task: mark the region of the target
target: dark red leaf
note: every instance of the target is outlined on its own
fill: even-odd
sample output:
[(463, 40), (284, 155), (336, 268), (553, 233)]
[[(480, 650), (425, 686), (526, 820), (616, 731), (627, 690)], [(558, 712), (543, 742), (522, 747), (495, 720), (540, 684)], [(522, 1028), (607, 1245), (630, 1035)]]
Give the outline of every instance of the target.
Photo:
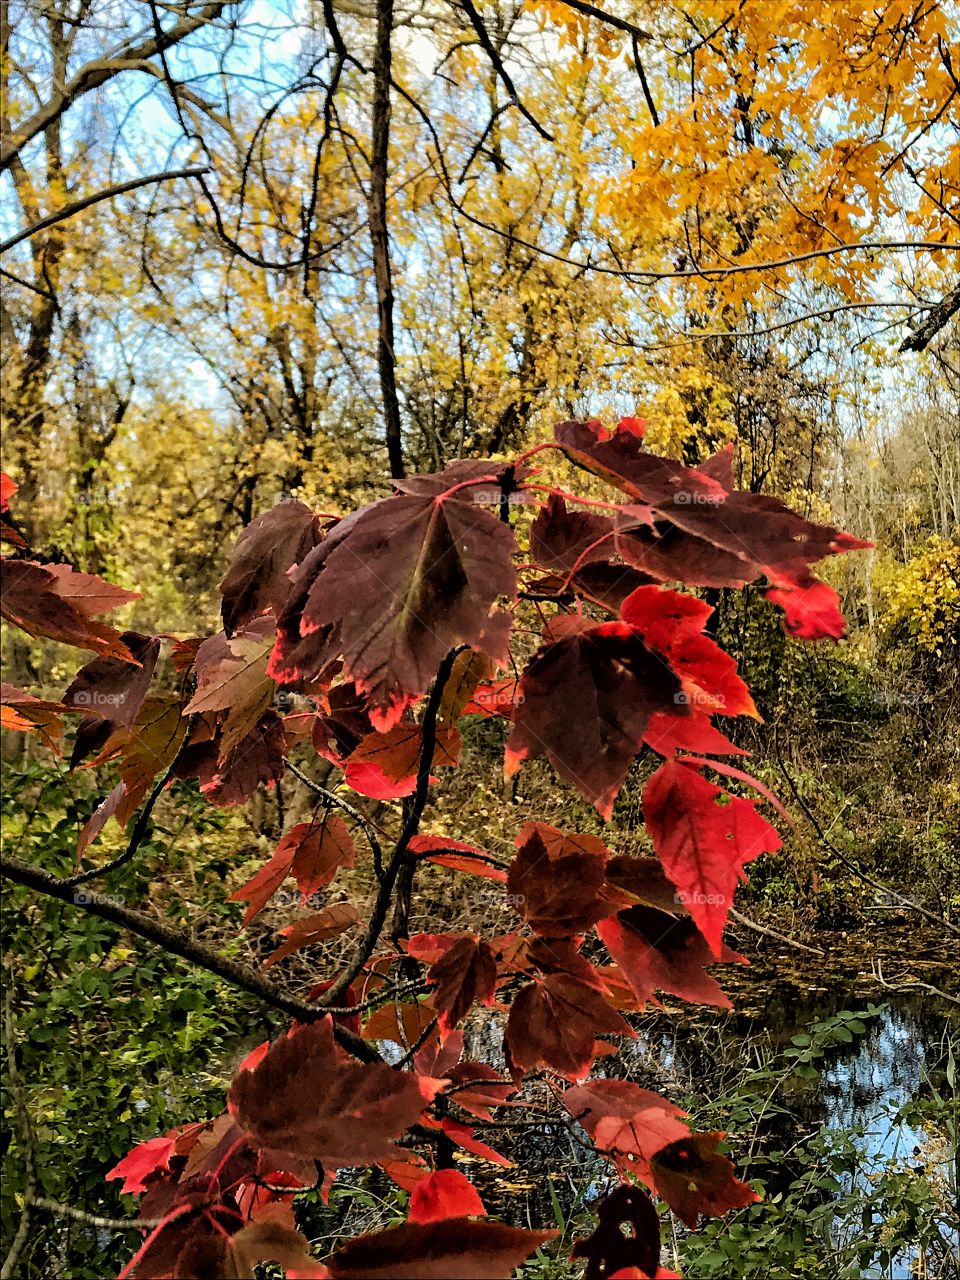
[(275, 678), (290, 681), (314, 675), (328, 662), (342, 653), (346, 676), (370, 699), (372, 723), (383, 732), (395, 724), (411, 701), (427, 689), (447, 651), (464, 643), (502, 664), (508, 659), (509, 616), (494, 608), (498, 597), (514, 597), (516, 580), (511, 558), (515, 547), (512, 530), (472, 497), (470, 488), (457, 488), (450, 471), (441, 477), (416, 477), (404, 483), (407, 493), (377, 502), (337, 525), (303, 563), (282, 622), (270, 669)]
[(335, 1280), (508, 1280), (515, 1270), (536, 1248), (557, 1235), (557, 1231), (532, 1231), (496, 1222), (459, 1218), (425, 1224), (408, 1223), (369, 1235), (357, 1237), (338, 1248), (327, 1261), (330, 1276)]
[[(679, 918), (650, 906), (635, 906), (597, 924), (597, 931), (639, 1000), (645, 1002), (658, 990), (670, 993), (684, 1000), (728, 1008), (733, 1006), (716, 981), (706, 970), (717, 961), (702, 934), (690, 918)], [(724, 945), (719, 958), (722, 963), (746, 963), (746, 959)]]
[(681, 682), (662, 659), (649, 649), (634, 629), (622, 622), (591, 624), (581, 617), (556, 618), (545, 631), (546, 642), (530, 661), (521, 679), (513, 731), (507, 745), (506, 766), (508, 773), (516, 770), (524, 760), (545, 754), (561, 776), (571, 782), (608, 818), (631, 761), (640, 748), (650, 716), (658, 710), (675, 709)]
[(610, 853), (598, 838), (588, 835), (562, 832), (545, 824), (527, 822), (516, 839), (518, 853), (508, 869), (507, 890), (517, 908), (535, 932), (543, 936), (561, 938), (583, 932), (595, 922), (610, 914), (611, 907), (605, 892), (604, 868)]
[(285, 501), (252, 521), (240, 535), (229, 569), (221, 584), (223, 625), (228, 637), (258, 614), (271, 608), (278, 613), (290, 589), (289, 568), (300, 563), (320, 539), (318, 517), (304, 504), (298, 501)]
[(735, 1177), (731, 1161), (716, 1152), (716, 1148), (724, 1137), (724, 1133), (696, 1133), (669, 1144), (654, 1154), (650, 1161), (656, 1190), (688, 1227), (695, 1230), (699, 1216), (714, 1217), (758, 1201), (760, 1197), (747, 1185)]
[[(435, 989), (431, 996), (431, 1002), (439, 1014), (439, 1026), (442, 1036), (446, 1036), (464, 1018), (475, 1003), (492, 1006), (497, 977), (497, 966), (495, 954), (490, 946), (476, 935), (466, 933), (457, 937), (431, 966), (427, 974), (427, 980)], [(415, 939), (411, 939), (409, 949), (411, 954), (416, 955)]]
[(599, 1035), (613, 1034), (634, 1035), (629, 1025), (607, 1000), (605, 987), (598, 973), (576, 950), (570, 940), (538, 940), (529, 949), (530, 959), (540, 970), (529, 985), (523, 987), (514, 999), (505, 1029), (504, 1042), (508, 1063), (515, 1078), (543, 1066), (573, 1081), (587, 1075), (595, 1055), (595, 1040)]
[(112, 585), (93, 575), (79, 573), (64, 565), (41, 565), (31, 561), (6, 560), (0, 586), (0, 614), (33, 637), (45, 637), (129, 662), (135, 661), (115, 629), (94, 619), (137, 598), (138, 594)]
[(180, 756), (175, 776), (186, 779), (197, 777), (202, 793), (214, 804), (224, 806), (246, 803), (260, 784), (273, 785), (283, 776), (286, 742), (281, 721), (275, 712), (269, 710), (246, 736), (221, 759), (220, 746), (222, 739), (219, 729), (210, 736), (202, 737), (197, 733), (192, 734), (190, 742)]
[(63, 704), (82, 712), (84, 717), (78, 726), (70, 763), (72, 768), (93, 751), (101, 749), (116, 730), (131, 729), (146, 698), (160, 651), (160, 639), (131, 631), (121, 633), (121, 641), (138, 665), (110, 656), (97, 657), (81, 668), (63, 695)]
[(361, 1064), (344, 1056), (335, 1046), (330, 1018), (324, 1018), (277, 1041), (253, 1071), (242, 1071), (233, 1079), (228, 1099), (232, 1113), (259, 1145), (316, 1158), (326, 1167), (362, 1165), (399, 1155), (394, 1140), (414, 1124), (430, 1099), (423, 1094), (416, 1076), (379, 1063)]
[(635, 1267), (644, 1276), (655, 1277), (659, 1268), (660, 1250), (660, 1222), (656, 1209), (648, 1196), (638, 1187), (620, 1184), (597, 1205), (598, 1226), (589, 1237), (575, 1242), (572, 1259), (587, 1258), (584, 1280), (608, 1280), (621, 1269)]

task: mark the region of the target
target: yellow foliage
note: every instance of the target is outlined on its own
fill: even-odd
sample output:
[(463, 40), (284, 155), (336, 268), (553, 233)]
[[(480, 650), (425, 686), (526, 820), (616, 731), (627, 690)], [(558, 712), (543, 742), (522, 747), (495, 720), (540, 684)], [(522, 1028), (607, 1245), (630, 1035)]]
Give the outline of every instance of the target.
[(931, 535), (922, 550), (906, 564), (886, 569), (879, 584), (884, 596), (890, 625), (905, 624), (921, 650), (942, 657), (947, 646), (956, 647), (960, 639), (960, 541)]

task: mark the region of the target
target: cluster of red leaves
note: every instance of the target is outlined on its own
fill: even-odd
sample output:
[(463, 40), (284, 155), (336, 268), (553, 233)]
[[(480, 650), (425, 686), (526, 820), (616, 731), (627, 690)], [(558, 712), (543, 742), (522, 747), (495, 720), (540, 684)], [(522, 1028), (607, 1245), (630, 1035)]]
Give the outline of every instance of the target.
[[(376, 912), (353, 968), (314, 987), (318, 1018), (252, 1053), (232, 1083), (224, 1116), (143, 1143), (110, 1173), (141, 1199), (143, 1218), (162, 1218), (127, 1269), (134, 1276), (246, 1275), (259, 1260), (281, 1264), (290, 1276), (505, 1276), (549, 1236), (488, 1221), (476, 1188), (457, 1170), (433, 1166), (433, 1153), (451, 1144), (483, 1160), (510, 1163), (476, 1134), (497, 1107), (525, 1105), (518, 1094), (528, 1073), (543, 1072), (558, 1102), (610, 1161), (622, 1184), (600, 1208), (598, 1232), (576, 1247), (589, 1277), (661, 1276), (659, 1220), (643, 1184), (689, 1224), (756, 1199), (718, 1149), (722, 1133), (692, 1133), (677, 1106), (625, 1080), (588, 1078), (607, 1038), (634, 1034), (626, 1016), (662, 994), (726, 1007), (712, 965), (745, 961), (722, 940), (735, 889), (750, 861), (781, 846), (757, 799), (723, 789), (708, 771), (774, 800), (757, 781), (722, 758), (744, 755), (714, 719), (758, 715), (734, 661), (708, 633), (709, 606), (668, 584), (733, 589), (763, 577), (791, 635), (812, 639), (843, 634), (835, 593), (811, 573), (815, 560), (866, 544), (795, 514), (778, 500), (735, 489), (729, 450), (694, 468), (647, 453), (638, 421), (626, 418), (612, 434), (595, 422), (562, 423), (552, 447), (620, 492), (620, 501), (598, 501), (536, 484), (529, 462), (459, 461), (440, 474), (397, 481), (394, 494), (341, 519), (318, 516), (300, 502), (284, 502), (243, 531), (223, 582), (222, 632), (173, 643), (174, 695), (153, 681), (163, 637), (118, 631), (97, 619), (133, 596), (88, 575), (31, 561), (15, 524), (0, 529), (17, 550), (5, 565), (3, 615), (28, 631), (95, 652), (56, 703), (4, 686), (4, 725), (36, 733), (57, 750), (66, 714), (81, 713), (70, 763), (115, 764), (120, 780), (80, 836), (83, 857), (110, 816), (127, 825), (158, 776), (193, 780), (214, 805), (241, 804), (282, 778), (292, 752), (321, 757), (332, 770), (312, 818), (289, 827), (268, 862), (231, 897), (245, 902), (247, 927), (290, 876), (306, 905), (357, 859), (356, 836), (369, 841), (384, 902), (401, 871), (421, 861), (487, 879), (518, 917), (508, 934), (422, 933), (384, 950)], [(509, 866), (460, 839), (416, 831), (434, 769), (458, 765), (462, 717), (497, 717), (507, 722), (506, 772), (541, 755), (608, 819), (633, 761), (647, 750), (661, 761), (644, 786), (643, 810), (652, 856), (615, 856), (599, 838), (528, 822)], [(407, 1224), (345, 1243), (320, 1265), (295, 1229), (292, 1201), (300, 1189), (329, 1186), (339, 1167), (375, 1164), (411, 1194)], [(361, 922), (352, 904), (334, 899), (287, 925), (268, 965)], [(463, 1021), (478, 1005), (503, 1009), (505, 1077), (487, 1063), (463, 1061)], [(385, 864), (368, 815), (341, 800), (340, 786), (377, 801), (405, 797), (398, 836)], [(510, 654), (515, 617), (532, 615), (531, 600), (544, 620), (541, 644), (519, 671)], [(378, 1056), (384, 1039), (413, 1046), (398, 1069)], [(397, 1001), (396, 982), (409, 980), (419, 970), (420, 997)], [(524, 512), (515, 530), (491, 492)], [(278, 689), (298, 697), (292, 711), (278, 704)]]

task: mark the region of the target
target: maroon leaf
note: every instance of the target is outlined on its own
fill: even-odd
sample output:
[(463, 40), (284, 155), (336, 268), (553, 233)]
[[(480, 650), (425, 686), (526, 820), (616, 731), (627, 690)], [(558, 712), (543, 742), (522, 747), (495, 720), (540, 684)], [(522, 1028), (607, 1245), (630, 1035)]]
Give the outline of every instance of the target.
[[(684, 1000), (729, 1008), (731, 1003), (715, 980), (705, 969), (717, 961), (703, 936), (690, 918), (679, 918), (649, 906), (635, 906), (597, 924), (597, 932), (639, 1000), (645, 1002), (658, 990), (670, 993)], [(722, 963), (746, 963), (745, 958), (724, 945), (719, 958)]]
[(621, 1184), (602, 1200), (597, 1208), (598, 1226), (589, 1237), (575, 1242), (572, 1257), (588, 1259), (583, 1280), (609, 1280), (616, 1273), (634, 1268), (644, 1276), (655, 1277), (659, 1268), (660, 1250), (660, 1223), (656, 1209), (648, 1196), (638, 1187)]
[(609, 819), (613, 803), (635, 754), (639, 751), (650, 716), (658, 710), (676, 709), (681, 683), (665, 662), (644, 644), (638, 632), (621, 621), (590, 625), (584, 618), (564, 617), (553, 620), (545, 632), (546, 642), (530, 661), (521, 679), (513, 732), (507, 744), (506, 767), (510, 774), (526, 759), (545, 754), (560, 776), (571, 782)]
[(306, 505), (298, 501), (285, 501), (252, 521), (240, 536), (229, 569), (221, 584), (223, 625), (228, 637), (258, 614), (271, 608), (278, 613), (290, 589), (289, 569), (302, 561), (320, 539), (318, 518)]
[(557, 1231), (533, 1231), (489, 1221), (478, 1222), (470, 1218), (455, 1218), (428, 1224), (408, 1223), (369, 1235), (357, 1237), (338, 1248), (327, 1261), (330, 1276), (335, 1280), (508, 1280), (518, 1266), (537, 1248), (557, 1235)]
[(127, 630), (119, 638), (139, 667), (116, 657), (104, 656), (95, 658), (80, 670), (63, 695), (64, 705), (83, 711), (84, 717), (78, 726), (70, 763), (72, 767), (93, 751), (100, 750), (117, 729), (131, 729), (142, 706), (150, 685), (160, 650), (160, 639)]
[(281, 721), (274, 711), (268, 711), (247, 735), (221, 760), (221, 733), (219, 729), (206, 735), (198, 731), (191, 735), (191, 740), (179, 758), (176, 776), (184, 779), (196, 777), (202, 792), (213, 804), (228, 806), (246, 803), (260, 784), (274, 785), (283, 777), (286, 742)]
[[(466, 933), (455, 937), (443, 950), (441, 956), (433, 962), (427, 974), (427, 980), (435, 988), (430, 1001), (439, 1014), (439, 1026), (442, 1036), (447, 1036), (466, 1015), (475, 1003), (492, 1005), (497, 978), (496, 956), (492, 948), (475, 934)], [(411, 955), (419, 956), (418, 936), (409, 940), (408, 949)]]
[(75, 572), (65, 565), (41, 565), (30, 561), (6, 560), (0, 588), (0, 614), (33, 637), (45, 637), (129, 662), (134, 661), (116, 629), (93, 619), (138, 597), (138, 594), (109, 584), (94, 576)]
[(589, 835), (566, 833), (541, 823), (526, 823), (516, 840), (518, 853), (510, 865), (507, 882), (508, 893), (534, 931), (542, 936), (562, 938), (582, 932), (596, 921), (610, 914), (611, 907), (605, 892), (604, 867), (610, 853), (598, 838)]
[(760, 1197), (748, 1186), (735, 1177), (732, 1162), (715, 1151), (725, 1134), (718, 1133), (694, 1133), (666, 1146), (654, 1154), (650, 1161), (656, 1190), (689, 1228), (696, 1229), (699, 1216), (709, 1217), (721, 1216), (728, 1211), (759, 1201)]
[(427, 689), (447, 651), (464, 643), (502, 664), (507, 661), (508, 615), (493, 609), (498, 598), (515, 595), (515, 575), (511, 560), (515, 545), (511, 529), (454, 483), (454, 471), (439, 477), (415, 477), (403, 483), (408, 493), (379, 501), (339, 524), (303, 563), (281, 623), (270, 670), (276, 679), (290, 681), (314, 675), (330, 660), (342, 653), (347, 678), (354, 681), (359, 692), (369, 696), (373, 725), (384, 732), (397, 722), (410, 701)]
[(413, 1074), (392, 1069), (385, 1064), (362, 1064), (347, 1058), (335, 1046), (330, 1018), (304, 1026), (275, 1043), (253, 1071), (242, 1071), (233, 1079), (228, 1098), (231, 1111), (259, 1145), (319, 1159), (325, 1167), (367, 1164), (399, 1155), (394, 1140), (414, 1124), (428, 1102)]
[(572, 1080), (580, 1079), (588, 1073), (595, 1055), (596, 1036), (607, 1034), (634, 1035), (630, 1026), (608, 1002), (602, 979), (586, 959), (579, 955), (571, 941), (536, 941), (529, 949), (530, 959), (540, 970), (529, 985), (523, 987), (514, 999), (507, 1022), (504, 1039), (508, 1062), (515, 1077), (542, 1066)]

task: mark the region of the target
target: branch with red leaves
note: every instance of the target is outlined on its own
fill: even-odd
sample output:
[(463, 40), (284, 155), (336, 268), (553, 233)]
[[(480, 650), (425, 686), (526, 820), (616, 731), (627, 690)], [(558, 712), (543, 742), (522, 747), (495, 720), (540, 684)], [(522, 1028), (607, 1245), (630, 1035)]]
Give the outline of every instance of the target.
[[(250, 1273), (262, 1261), (296, 1274), (330, 1277), (416, 1275), (506, 1276), (552, 1235), (489, 1222), (478, 1191), (449, 1161), (454, 1147), (495, 1165), (510, 1162), (476, 1133), (510, 1127), (494, 1109), (530, 1105), (517, 1096), (528, 1081), (543, 1081), (577, 1138), (603, 1154), (620, 1184), (600, 1205), (597, 1231), (575, 1247), (591, 1274), (662, 1275), (656, 1194), (689, 1226), (757, 1199), (722, 1152), (723, 1133), (694, 1133), (674, 1103), (629, 1081), (590, 1077), (611, 1039), (635, 1035), (629, 1018), (663, 992), (689, 1002), (731, 1007), (713, 970), (746, 960), (724, 938), (749, 863), (782, 847), (762, 805), (783, 806), (736, 758), (746, 755), (715, 721), (760, 716), (734, 659), (716, 643), (699, 589), (741, 588), (762, 578), (790, 636), (809, 641), (843, 634), (837, 595), (811, 568), (818, 560), (868, 544), (797, 514), (778, 499), (736, 489), (729, 448), (693, 467), (645, 450), (642, 422), (627, 417), (611, 432), (595, 421), (560, 423), (553, 441), (510, 461), (458, 460), (439, 474), (395, 478), (393, 494), (339, 519), (288, 501), (256, 518), (241, 534), (222, 585), (222, 631), (175, 644), (169, 656), (180, 682), (154, 680), (165, 637), (118, 631), (100, 619), (131, 597), (97, 577), (20, 558), (6, 562), (2, 613), (25, 631), (95, 652), (56, 702), (4, 685), (3, 722), (58, 750), (66, 722), (79, 715), (70, 762), (113, 767), (120, 779), (81, 832), (77, 857), (89, 859), (106, 822), (135, 823), (127, 854), (64, 880), (10, 856), (1, 867), (14, 882), (82, 907), (216, 974), (295, 1019), (288, 1033), (250, 1053), (231, 1083), (224, 1115), (147, 1139), (110, 1173), (141, 1198), (142, 1218), (159, 1220), (123, 1274), (150, 1277)], [(289, 768), (316, 797), (310, 819), (286, 825), (270, 858), (230, 899), (245, 902), (245, 928), (292, 878), (304, 909), (284, 929), (264, 969), (360, 925), (360, 942), (304, 1000), (162, 921), (76, 886), (128, 860), (168, 782), (191, 781), (214, 806), (245, 805), (261, 787), (277, 786)], [(527, 820), (509, 862), (450, 835), (419, 832), (436, 773), (459, 766), (462, 719), (499, 717), (509, 727), (503, 764), (509, 776), (541, 756), (609, 822), (626, 778), (642, 753), (660, 758), (643, 789), (643, 815), (652, 855), (622, 855), (596, 836)], [(407, 1223), (346, 1242), (319, 1266), (295, 1227), (291, 1200), (349, 1166), (378, 1166), (411, 1195)], [(466, 930), (408, 933), (416, 869), (424, 864), (484, 880), (510, 925), (497, 937)], [(502, 1009), (505, 1076), (489, 1063), (464, 1060), (463, 1022), (480, 1008)], [(325, 893), (342, 869), (358, 865), (353, 826), (367, 836), (376, 891), (365, 923), (353, 903)], [(604, 500), (536, 482), (533, 460), (547, 448), (609, 488)], [(290, 755), (319, 756), (338, 777), (332, 789), (318, 786)], [(371, 819), (368, 804), (393, 804), (394, 819)], [(533, 506), (531, 521), (509, 521), (513, 503)], [(0, 530), (23, 553), (23, 535), (7, 521)], [(390, 1066), (378, 1050), (383, 1041), (401, 1047)], [(398, 831), (387, 855), (373, 832)], [(532, 656), (526, 636), (542, 628)]]

